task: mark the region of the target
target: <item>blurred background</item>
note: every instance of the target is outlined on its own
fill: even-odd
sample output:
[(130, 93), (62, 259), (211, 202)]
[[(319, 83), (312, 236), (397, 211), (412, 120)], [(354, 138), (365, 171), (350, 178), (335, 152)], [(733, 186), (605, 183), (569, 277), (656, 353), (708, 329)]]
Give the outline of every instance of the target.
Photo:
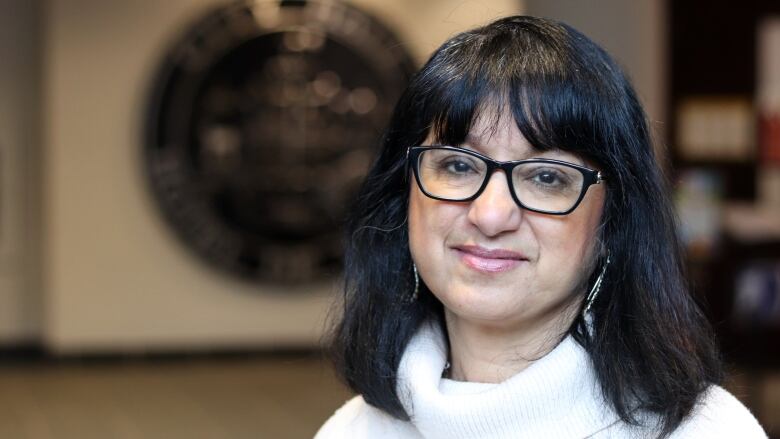
[(351, 395), (334, 377), (320, 349), (331, 302), (338, 293), (341, 217), (367, 166), (392, 106), (410, 75), (443, 40), (457, 32), (508, 14), (538, 15), (564, 20), (603, 45), (627, 69), (647, 110), (661, 159), (672, 178), (695, 294), (708, 307), (732, 374), (727, 385), (753, 412), (772, 436), (780, 435), (780, 2), (765, 0), (730, 2), (723, 0), (483, 0), (218, 1), (212, 0), (0, 0), (0, 438), (307, 438)]

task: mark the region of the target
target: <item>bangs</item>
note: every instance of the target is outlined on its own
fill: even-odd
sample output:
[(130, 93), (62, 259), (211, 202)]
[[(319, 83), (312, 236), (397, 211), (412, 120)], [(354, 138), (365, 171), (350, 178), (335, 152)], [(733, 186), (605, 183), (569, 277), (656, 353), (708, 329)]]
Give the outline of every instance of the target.
[(603, 72), (604, 63), (585, 62), (584, 57), (594, 55), (594, 47), (577, 47), (578, 33), (563, 25), (549, 23), (545, 26), (528, 24), (521, 32), (484, 32), (480, 29), (456, 36), (436, 53), (421, 72), (425, 93), (422, 118), (429, 122), (428, 131), (437, 144), (459, 145), (463, 143), (478, 118), (489, 117), (486, 126), (497, 129), (503, 117), (511, 115), (519, 130), (537, 151), (564, 150), (598, 161), (602, 155), (599, 149), (609, 135), (600, 128), (609, 124), (602, 123), (604, 110), (614, 106), (613, 97), (618, 94), (608, 89), (612, 71)]

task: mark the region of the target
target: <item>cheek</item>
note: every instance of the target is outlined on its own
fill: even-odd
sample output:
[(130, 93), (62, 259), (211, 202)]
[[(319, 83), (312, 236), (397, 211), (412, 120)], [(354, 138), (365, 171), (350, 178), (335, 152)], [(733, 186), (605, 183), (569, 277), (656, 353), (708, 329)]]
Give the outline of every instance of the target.
[(587, 209), (583, 209), (581, 221), (581, 235), (585, 237), (585, 247), (592, 251), (588, 254), (592, 257), (599, 257), (594, 253), (598, 250), (600, 227), (602, 223), (602, 219), (605, 200), (605, 191), (603, 185), (593, 189), (592, 193), (586, 194), (586, 198), (589, 194), (588, 204), (586, 205)]
[(430, 273), (436, 272), (435, 267), (441, 267), (446, 247), (446, 241), (458, 218), (460, 207), (451, 203), (442, 202), (428, 198), (413, 183), (409, 198), (408, 221), (409, 242), (410, 251), (421, 275), (428, 273), (426, 278), (430, 278)]
[(596, 253), (598, 248), (598, 229), (601, 219), (603, 197), (592, 197), (589, 204), (584, 203), (574, 212), (566, 217), (534, 217), (534, 231), (540, 245), (540, 253), (543, 270), (550, 273), (557, 273), (556, 277), (550, 275), (549, 279), (558, 279), (568, 285), (577, 284), (583, 276), (587, 276), (589, 268), (598, 256)]
[(433, 206), (429, 206), (431, 200), (420, 192), (414, 183), (410, 190), (408, 214), (409, 245), (412, 256), (418, 265), (425, 262), (423, 261), (429, 257), (425, 254), (430, 252), (432, 242), (437, 234), (436, 215), (432, 214)]
[(420, 201), (417, 196), (416, 186), (414, 184), (409, 195), (408, 218), (408, 232), (409, 246), (412, 256), (416, 261), (417, 251), (424, 244), (420, 242), (424, 235), (421, 230), (425, 228), (421, 211)]

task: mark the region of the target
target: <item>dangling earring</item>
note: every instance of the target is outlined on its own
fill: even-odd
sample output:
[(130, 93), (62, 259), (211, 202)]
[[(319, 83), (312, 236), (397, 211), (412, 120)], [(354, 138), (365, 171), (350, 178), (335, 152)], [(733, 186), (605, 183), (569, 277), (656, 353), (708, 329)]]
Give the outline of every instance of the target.
[(418, 298), (419, 294), (419, 282), (420, 282), (417, 268), (415, 263), (413, 261), (414, 286), (414, 290), (411, 298), (411, 302), (415, 302)]
[(585, 316), (593, 304), (600, 290), (603, 279), (607, 268), (610, 262), (610, 256), (608, 252), (606, 260), (600, 273), (588, 295), (586, 299), (586, 304), (581, 315)]

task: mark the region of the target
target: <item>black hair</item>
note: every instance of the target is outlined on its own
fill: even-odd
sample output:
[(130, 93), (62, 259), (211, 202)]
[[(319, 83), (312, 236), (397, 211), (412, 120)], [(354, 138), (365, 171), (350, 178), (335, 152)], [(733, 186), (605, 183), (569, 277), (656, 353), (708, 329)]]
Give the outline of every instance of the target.
[[(705, 388), (722, 380), (722, 365), (709, 324), (689, 291), (668, 183), (656, 160), (646, 117), (636, 94), (624, 73), (604, 50), (567, 24), (533, 17), (511, 16), (457, 35), (444, 43), (418, 72), (398, 102), (374, 163), (364, 182), (348, 219), (343, 308), (332, 335), (331, 348), (337, 370), (349, 386), (370, 404), (401, 420), (409, 419), (396, 394), (397, 368), (408, 341), (425, 319), (443, 319), (442, 304), (431, 294), (420, 294), (418, 301), (409, 301), (414, 285), (406, 222), (410, 182), (405, 158), (408, 146), (420, 145), (430, 132), (442, 144), (461, 145), (481, 110), (498, 104), (511, 111), (518, 128), (536, 150), (559, 149), (577, 154), (607, 173), (607, 187), (599, 238), (612, 259), (598, 298), (592, 306), (590, 325), (580, 313), (568, 331), (590, 354), (604, 397), (626, 424), (640, 424), (640, 412), (656, 415), (659, 436), (669, 435), (691, 411)], [(599, 270), (595, 266), (589, 282), (593, 283)]]

